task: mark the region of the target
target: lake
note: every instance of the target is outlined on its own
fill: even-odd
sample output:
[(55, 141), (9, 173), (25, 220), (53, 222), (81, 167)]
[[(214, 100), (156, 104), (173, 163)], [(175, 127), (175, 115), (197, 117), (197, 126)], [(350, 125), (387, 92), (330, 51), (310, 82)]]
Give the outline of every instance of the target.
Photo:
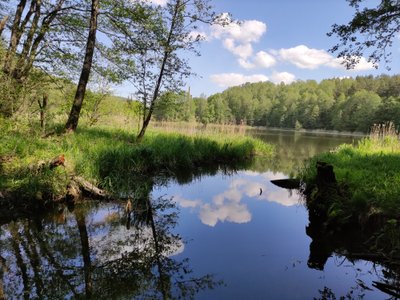
[(338, 299), (342, 296), (348, 299), (387, 299), (387, 295), (374, 288), (372, 284), (383, 276), (384, 267), (363, 260), (353, 261), (345, 257), (346, 248), (338, 246), (333, 252), (321, 243), (315, 243), (307, 234), (308, 214), (297, 191), (285, 190), (273, 185), (269, 180), (286, 178), (301, 168), (303, 161), (319, 152), (330, 150), (342, 143), (355, 143), (360, 137), (326, 135), (277, 131), (252, 130), (247, 133), (276, 145), (277, 158), (267, 161), (259, 160), (245, 170), (224, 169), (200, 172), (195, 175), (153, 181), (146, 199), (132, 205), (136, 208), (130, 215), (125, 212), (126, 201), (107, 203), (87, 201), (73, 208), (63, 207), (53, 213), (31, 220), (22, 220), (1, 226), (0, 253), (0, 300), (3, 293), (6, 299), (65, 299), (86, 298), (113, 299), (166, 299), (171, 298), (224, 299)]

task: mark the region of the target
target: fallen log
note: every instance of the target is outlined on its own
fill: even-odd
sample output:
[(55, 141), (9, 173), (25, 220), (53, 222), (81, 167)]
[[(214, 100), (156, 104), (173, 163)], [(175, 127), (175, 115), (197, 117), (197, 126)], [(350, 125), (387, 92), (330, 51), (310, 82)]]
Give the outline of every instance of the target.
[(299, 189), (301, 184), (300, 180), (296, 179), (292, 179), (288, 178), (290, 179), (283, 179), (275, 180), (271, 180), (271, 184), (272, 183), (277, 186), (286, 189)]
[(67, 202), (75, 202), (81, 199), (82, 195), (85, 195), (92, 198), (96, 198), (104, 200), (110, 200), (111, 196), (108, 192), (99, 188), (93, 184), (82, 177), (78, 176), (72, 176), (71, 181), (67, 188), (67, 193), (66, 198)]

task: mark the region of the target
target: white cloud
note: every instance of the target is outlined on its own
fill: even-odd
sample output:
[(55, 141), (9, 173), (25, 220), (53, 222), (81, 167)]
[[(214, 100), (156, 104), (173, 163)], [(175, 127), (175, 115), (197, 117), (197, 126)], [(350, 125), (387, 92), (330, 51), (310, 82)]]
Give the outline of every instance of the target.
[(246, 75), (235, 73), (223, 73), (221, 74), (215, 74), (210, 76), (210, 79), (221, 87), (228, 87), (240, 85), (249, 82), (251, 83), (264, 81), (268, 81), (270, 79), (266, 76), (261, 74), (250, 75)]
[(164, 6), (166, 5), (168, 0), (149, 0), (149, 2), (151, 2), (153, 4), (157, 5)]
[(246, 58), (252, 55), (253, 51), (252, 45), (249, 43), (236, 45), (234, 39), (228, 38), (223, 41), (223, 43), (224, 47), (236, 56), (240, 57), (241, 58)]
[(245, 44), (254, 42), (258, 42), (267, 29), (267, 27), (265, 23), (255, 20), (247, 20), (239, 23), (237, 22), (232, 22), (225, 26), (217, 25), (219, 24), (212, 25), (212, 34), (214, 38), (221, 39), (232, 39), (236, 42), (240, 44)]
[(276, 63), (276, 59), (270, 54), (266, 52), (262, 51), (261, 51), (257, 53), (255, 57), (254, 62), (256, 66), (264, 68), (268, 68), (274, 66)]
[(241, 58), (239, 58), (238, 61), (239, 65), (244, 68), (247, 69), (252, 69), (256, 67), (255, 64), (245, 59)]
[[(304, 45), (300, 45), (295, 47), (286, 49), (282, 49), (273, 52), (282, 60), (289, 62), (295, 65), (300, 68), (305, 69), (316, 69), (322, 66), (326, 66), (339, 69), (345, 69), (345, 66), (343, 64), (344, 60), (336, 58), (323, 49), (317, 49), (309, 48)], [(361, 57), (358, 63), (353, 70), (356, 71), (363, 71), (370, 70), (374, 68), (372, 63), (368, 62), (364, 57)]]
[(181, 195), (178, 195), (173, 197), (173, 200), (181, 206), (181, 207), (186, 208), (195, 208), (201, 205), (202, 203), (202, 201), (200, 200), (191, 200), (183, 198)]
[(191, 31), (189, 34), (189, 39), (192, 41), (199, 40), (204, 41), (208, 41), (209, 37), (208, 36), (205, 32), (199, 31)]
[(165, 6), (167, 4), (168, 0), (130, 0), (132, 3), (137, 2), (141, 3), (139, 2), (146, 3), (156, 5)]
[(253, 50), (252, 43), (258, 42), (267, 30), (266, 24), (260, 21), (254, 20), (247, 20), (240, 22), (235, 22), (231, 20), (227, 13), (222, 14), (222, 19), (223, 18), (232, 22), (224, 26), (216, 24), (211, 26), (211, 35), (215, 38), (223, 41), (224, 47), (236, 56), (242, 59), (245, 59), (249, 57), (253, 54)]
[(218, 222), (246, 223), (251, 221), (252, 217), (251, 213), (245, 203), (243, 203), (243, 199), (251, 198), (260, 201), (275, 202), (284, 206), (292, 206), (299, 203), (299, 196), (288, 191), (284, 189), (277, 188), (266, 182), (272, 179), (285, 178), (285, 174), (268, 172), (261, 174), (249, 171), (242, 172), (245, 177), (236, 178), (231, 181), (228, 188), (219, 194), (213, 196), (212, 200), (208, 203), (201, 200), (193, 200), (185, 199), (179, 195), (173, 198), (181, 207), (194, 209), (198, 212), (200, 220), (204, 224), (212, 227), (216, 226)]
[(199, 215), (202, 223), (207, 225), (213, 227), (220, 221), (222, 222), (227, 221), (235, 223), (246, 223), (250, 221), (252, 216), (248, 210), (247, 206), (243, 204), (232, 202), (221, 205), (215, 205), (205, 204), (202, 208)]
[(324, 50), (312, 49), (304, 45), (300, 45), (295, 47), (287, 49), (280, 49), (278, 52), (279, 56), (282, 60), (287, 61), (295, 65), (300, 68), (307, 69), (316, 69), (322, 65), (326, 65), (332, 63), (333, 57), (328, 53)]
[(276, 64), (276, 60), (274, 56), (268, 53), (263, 51), (259, 51), (254, 57), (246, 59), (244, 59), (248, 57), (240, 58), (238, 61), (240, 66), (246, 69), (263, 68), (269, 68), (275, 65)]
[(296, 79), (295, 75), (287, 72), (274, 72), (271, 76), (271, 81), (278, 84), (282, 82), (286, 83), (284, 84), (289, 84), (295, 81)]

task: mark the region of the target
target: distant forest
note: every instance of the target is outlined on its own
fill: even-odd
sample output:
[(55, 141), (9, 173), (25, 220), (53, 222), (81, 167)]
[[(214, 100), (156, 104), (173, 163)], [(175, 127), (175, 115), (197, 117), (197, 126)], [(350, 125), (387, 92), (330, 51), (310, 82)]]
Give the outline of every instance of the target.
[(368, 76), (361, 76), (354, 78), (337, 78), (324, 80), (319, 83), (313, 80), (305, 81), (298, 81), (288, 85), (283, 83), (277, 85), (270, 82), (249, 83), (227, 89), (223, 92), (207, 97), (200, 97), (192, 98), (189, 93), (176, 94), (172, 93), (165, 93), (155, 108), (154, 115), (158, 121), (196, 121), (205, 124), (209, 123), (222, 124), (243, 124), (253, 126), (260, 126), (301, 129), (317, 129), (368, 132), (373, 123), (381, 123), (391, 121), (400, 126), (400, 75), (391, 76), (383, 75), (378, 77)]

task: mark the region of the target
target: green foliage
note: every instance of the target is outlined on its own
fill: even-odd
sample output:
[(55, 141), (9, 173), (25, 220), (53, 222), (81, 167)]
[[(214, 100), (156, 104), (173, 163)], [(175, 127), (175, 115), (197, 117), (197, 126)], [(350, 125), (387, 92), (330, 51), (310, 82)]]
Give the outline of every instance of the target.
[(345, 203), (347, 212), (354, 213), (360, 215), (374, 211), (379, 210), (390, 216), (400, 216), (400, 176), (399, 172), (400, 166), (400, 144), (397, 138), (388, 137), (383, 139), (377, 139), (367, 138), (360, 141), (357, 146), (345, 145), (340, 146), (333, 152), (319, 154), (305, 164), (306, 165), (302, 172), (301, 177), (307, 183), (313, 183), (316, 177), (316, 169), (315, 165), (317, 161), (323, 161), (333, 165), (336, 176), (339, 182), (349, 193), (348, 203)]
[(349, 4), (355, 9), (355, 13), (352, 19), (347, 24), (343, 25), (333, 24), (331, 32), (327, 35), (337, 35), (341, 41), (329, 50), (332, 52), (338, 52), (338, 57), (345, 59), (347, 68), (353, 68), (364, 54), (368, 54), (368, 59), (377, 67), (379, 61), (389, 62), (391, 53), (389, 50), (400, 29), (400, 8), (398, 0), (384, 0), (378, 1), (379, 4), (372, 8), (369, 6), (372, 4), (364, 0), (348, 0)]
[(300, 81), (287, 85), (282, 84), (276, 85), (268, 82), (248, 84), (230, 88), (223, 92), (211, 96), (207, 98), (194, 98), (172, 93), (165, 94), (155, 111), (158, 120), (169, 121), (175, 121), (196, 120), (204, 124), (239, 124), (285, 128), (302, 129), (321, 129), (330, 130), (368, 132), (372, 124), (391, 121), (400, 124), (400, 76), (359, 77), (352, 79), (328, 79), (318, 83), (312, 80), (304, 82)]
[[(195, 169), (209, 165), (230, 164), (238, 164), (248, 161), (255, 155), (271, 156), (273, 152), (272, 146), (265, 144), (259, 140), (242, 137), (231, 137), (224, 135), (199, 135), (191, 136), (187, 135), (150, 132), (141, 143), (134, 143), (134, 133), (130, 130), (123, 130), (107, 127), (102, 128), (83, 127), (74, 134), (70, 134), (58, 136), (54, 135), (45, 139), (41, 138), (36, 129), (28, 126), (24, 127), (21, 123), (17, 126), (7, 120), (2, 120), (1, 127), (2, 137), (0, 143), (0, 157), (1, 177), (0, 190), (17, 190), (32, 198), (37, 192), (41, 191), (52, 197), (63, 193), (70, 178), (68, 174), (81, 175), (99, 185), (114, 191), (114, 187), (125, 178), (137, 176), (156, 176), (166, 172), (172, 175), (183, 170)], [(36, 168), (40, 161), (48, 161), (62, 154), (66, 157), (66, 168), (59, 167), (52, 170)]]

